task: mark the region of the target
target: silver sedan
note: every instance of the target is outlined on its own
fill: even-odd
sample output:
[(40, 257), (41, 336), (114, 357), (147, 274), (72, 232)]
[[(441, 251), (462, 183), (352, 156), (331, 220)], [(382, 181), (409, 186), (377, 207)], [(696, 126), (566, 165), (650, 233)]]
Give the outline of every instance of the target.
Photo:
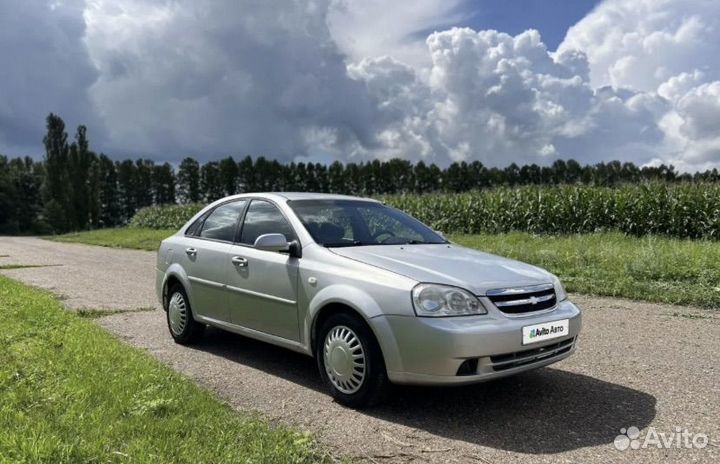
[(157, 292), (166, 311), (169, 331), (177, 343), (188, 344), (198, 340), (207, 324), (316, 357), (320, 373), (336, 401), (352, 407), (361, 407), (381, 401), (391, 384), (454, 385), (475, 383), (545, 366), (570, 356), (574, 352), (581, 325), (581, 315), (555, 276), (534, 266), (458, 246), (407, 214), (371, 199), (325, 194), (296, 193), (267, 193), (230, 196), (208, 205), (175, 234), (162, 242), (157, 257)]

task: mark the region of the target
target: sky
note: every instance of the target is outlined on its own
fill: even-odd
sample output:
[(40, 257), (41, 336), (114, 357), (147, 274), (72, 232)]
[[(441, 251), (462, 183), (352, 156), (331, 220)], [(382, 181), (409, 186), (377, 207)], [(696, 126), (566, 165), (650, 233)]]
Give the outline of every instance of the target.
[(545, 44), (549, 50), (555, 50), (563, 40), (568, 29), (589, 13), (601, 0), (485, 0), (477, 1), (469, 0), (461, 5), (461, 9), (467, 12), (466, 20), (459, 22), (456, 26), (464, 26), (478, 30), (493, 29), (513, 35), (519, 34), (529, 29), (535, 29), (539, 31)]
[(685, 172), (720, 167), (720, 58), (715, 47), (720, 41), (720, 2), (709, 0), (270, 0), (0, 0), (0, 154), (43, 156), (44, 119), (50, 111), (62, 115), (71, 133), (78, 124), (87, 125), (92, 148), (116, 159), (141, 157), (173, 162), (190, 155), (205, 161), (226, 156), (262, 155), (281, 160), (361, 161), (397, 157), (446, 165), (455, 161), (480, 161), (489, 166), (532, 163), (548, 164), (559, 158), (591, 163), (618, 159), (644, 165), (671, 163)]

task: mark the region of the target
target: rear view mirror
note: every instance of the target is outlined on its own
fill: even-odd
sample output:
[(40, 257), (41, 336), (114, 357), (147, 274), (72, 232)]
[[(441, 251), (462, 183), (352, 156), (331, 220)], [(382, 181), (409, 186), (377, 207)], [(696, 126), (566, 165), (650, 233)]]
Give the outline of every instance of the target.
[(279, 252), (282, 251), (289, 251), (290, 245), (284, 235), (279, 233), (262, 234), (255, 240), (254, 247), (260, 250)]

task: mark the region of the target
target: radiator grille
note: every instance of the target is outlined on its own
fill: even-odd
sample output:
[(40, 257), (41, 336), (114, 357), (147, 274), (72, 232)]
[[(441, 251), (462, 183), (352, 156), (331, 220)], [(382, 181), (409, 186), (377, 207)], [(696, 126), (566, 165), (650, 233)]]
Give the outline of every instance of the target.
[(552, 308), (556, 305), (556, 296), (553, 284), (543, 284), (538, 286), (492, 290), (487, 292), (487, 296), (494, 305), (501, 311), (508, 314), (520, 314), (544, 310)]

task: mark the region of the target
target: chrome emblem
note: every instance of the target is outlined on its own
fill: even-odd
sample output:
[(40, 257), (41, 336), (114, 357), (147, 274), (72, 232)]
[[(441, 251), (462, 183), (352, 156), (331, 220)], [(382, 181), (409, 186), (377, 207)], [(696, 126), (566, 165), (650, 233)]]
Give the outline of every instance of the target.
[(538, 302), (538, 298), (534, 296), (531, 296), (530, 299), (530, 304), (532, 305), (536, 305)]

